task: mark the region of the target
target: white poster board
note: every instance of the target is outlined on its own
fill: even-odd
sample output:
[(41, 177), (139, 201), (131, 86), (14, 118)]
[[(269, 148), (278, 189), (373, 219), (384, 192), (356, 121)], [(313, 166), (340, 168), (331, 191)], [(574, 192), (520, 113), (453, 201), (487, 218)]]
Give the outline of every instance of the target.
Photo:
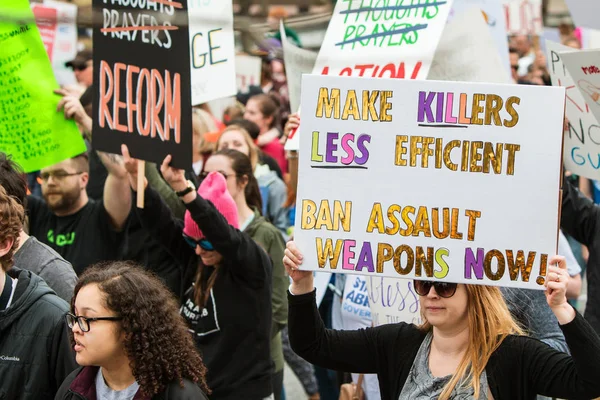
[(596, 0), (565, 0), (568, 7), (575, 26), (596, 29), (600, 29), (600, 21), (598, 17), (600, 13), (600, 3)]
[(507, 33), (510, 35), (541, 35), (543, 31), (542, 0), (503, 0), (506, 19), (506, 23)]
[(366, 277), (372, 321), (374, 326), (378, 326), (393, 323), (405, 322), (420, 325), (422, 322), (420, 311), (419, 297), (414, 289), (413, 280), (373, 276)]
[(566, 96), (565, 115), (568, 121), (568, 129), (564, 135), (564, 163), (566, 169), (576, 174), (593, 179), (598, 179), (597, 167), (600, 159), (600, 140), (596, 139), (600, 134), (600, 127), (578, 89), (576, 84), (563, 63), (564, 52), (577, 51), (572, 48), (549, 41), (546, 41), (548, 69), (551, 76), (553, 86), (566, 87)]
[[(590, 110), (595, 117), (596, 121), (600, 121), (600, 49), (598, 50), (591, 50), (561, 53), (560, 56), (575, 84), (580, 93), (583, 97)], [(594, 160), (594, 164), (598, 161), (600, 165), (600, 160)], [(600, 145), (600, 137), (598, 141)]]
[(248, 93), (250, 86), (261, 86), (261, 74), (262, 62), (260, 57), (245, 55), (235, 55), (236, 83), (237, 90), (242, 93)]
[[(446, 281), (543, 289), (548, 257), (556, 253), (561, 165), (564, 88), (384, 79), (347, 78), (304, 75), (302, 100), (304, 135), (300, 135), (299, 172), (295, 240), (304, 257), (303, 269), (353, 274), (442, 280)], [(544, 102), (544, 118), (539, 118), (539, 105)], [(535, 170), (535, 190), (530, 189)]]
[(411, 6), (382, 6), (383, 2), (368, 5), (360, 1), (338, 1), (331, 19), (313, 71), (314, 74), (384, 78), (396, 78), (425, 79), (429, 70), (432, 58), (452, 5), (452, 0), (431, 4), (430, 0), (411, 1)]
[[(449, 21), (453, 21), (455, 17), (459, 16), (474, 8), (480, 11), (485, 24), (488, 28), (501, 61), (502, 66), (505, 68), (507, 76), (510, 77), (510, 67), (509, 52), (504, 10), (500, 1), (496, 0), (454, 0), (453, 6), (449, 17)], [(442, 36), (438, 45), (438, 51), (443, 41), (447, 41), (446, 30)], [(492, 51), (487, 47), (479, 47), (476, 51)], [(456, 50), (462, 49), (463, 42), (456, 42), (462, 45), (455, 46)], [(469, 27), (463, 27), (466, 31)], [(466, 41), (470, 38), (465, 37)]]
[(472, 8), (454, 17), (452, 21), (448, 23), (440, 40), (432, 63), (428, 78), (430, 80), (496, 83), (510, 83), (510, 74), (505, 68), (493, 39), (481, 12), (477, 8)]
[(287, 39), (283, 25), (281, 23), (280, 30), (282, 39), (283, 53), (287, 79), (289, 93), (290, 105), (292, 112), (298, 111), (300, 104), (301, 86), (302, 74), (308, 74), (312, 72), (317, 58), (317, 53), (312, 51), (300, 48)]
[(218, 98), (231, 96), (236, 94), (235, 79), (235, 61), (232, 0), (188, 0), (189, 23), (192, 96), (192, 104), (197, 105)]

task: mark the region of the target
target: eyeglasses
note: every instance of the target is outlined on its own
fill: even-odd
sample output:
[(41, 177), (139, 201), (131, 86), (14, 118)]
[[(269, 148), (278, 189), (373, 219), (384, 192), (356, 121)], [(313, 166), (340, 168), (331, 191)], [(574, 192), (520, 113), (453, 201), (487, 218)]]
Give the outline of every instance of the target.
[(518, 70), (519, 66), (520, 65), (511, 65), (511, 69), (516, 70)]
[(214, 247), (211, 242), (205, 239), (196, 240), (185, 234), (183, 234), (183, 237), (187, 244), (194, 249), (198, 246), (199, 246), (204, 250), (209, 251), (213, 251)]
[[(204, 180), (210, 173), (211, 172), (203, 171), (199, 174), (199, 177), (200, 181)], [(229, 175), (222, 171), (216, 171), (219, 172), (226, 180), (231, 176), (235, 176), (232, 174)]]
[(40, 179), (46, 183), (51, 176), (54, 180), (60, 181), (67, 177), (72, 176), (79, 175), (83, 173), (84, 172), (67, 173), (69, 172), (63, 171), (55, 171), (51, 172), (44, 172), (39, 175)]
[(77, 65), (73, 65), (72, 67), (74, 71), (83, 71), (92, 66), (90, 65), (92, 64), (81, 64)]
[(433, 286), (437, 295), (443, 298), (450, 298), (455, 294), (457, 287), (457, 283), (437, 282), (426, 281), (418, 280), (414, 280), (414, 286), (416, 293), (420, 296), (427, 296)]
[(75, 326), (75, 322), (83, 332), (90, 332), (90, 322), (106, 320), (107, 321), (118, 321), (123, 319), (120, 317), (103, 317), (89, 318), (81, 316), (77, 316), (71, 313), (67, 313), (65, 317), (67, 325), (71, 329)]

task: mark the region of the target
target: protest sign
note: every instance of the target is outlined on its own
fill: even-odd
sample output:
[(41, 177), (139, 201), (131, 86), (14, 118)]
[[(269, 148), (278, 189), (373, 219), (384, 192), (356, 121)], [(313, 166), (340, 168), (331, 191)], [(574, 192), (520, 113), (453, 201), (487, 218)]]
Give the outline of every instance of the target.
[[(509, 74), (505, 67), (495, 46), (494, 41), (481, 12), (476, 8), (472, 8), (454, 17), (445, 28), (436, 50), (428, 76), (428, 80), (437, 80), (490, 83), (510, 83)], [(455, 45), (460, 42), (460, 46)]]
[[(561, 169), (562, 127), (565, 91), (561, 88), (467, 83), (331, 77), (304, 75), (302, 88), (303, 130), (311, 134), (300, 135), (299, 172), (295, 240), (305, 259), (301, 269), (364, 275), (430, 279), (443, 281), (543, 289), (549, 256), (556, 253)], [(536, 171), (536, 191), (531, 190), (531, 171)], [(539, 104), (544, 101), (544, 119), (539, 119)]]
[(300, 104), (301, 86), (302, 74), (308, 74), (312, 72), (317, 58), (317, 53), (312, 51), (300, 48), (287, 39), (282, 23), (281, 22), (280, 30), (282, 41), (283, 53), (289, 92), (290, 104), (292, 112), (298, 111)]
[(504, 0), (504, 8), (506, 20), (507, 33), (510, 35), (535, 35), (539, 36), (543, 33), (542, 0)]
[[(600, 50), (588, 50), (586, 51), (571, 51), (560, 54), (562, 61), (573, 80), (577, 88), (597, 121), (600, 121)], [(600, 158), (593, 162), (598, 164), (598, 168), (600, 168)]]
[(219, 98), (235, 95), (236, 91), (235, 82), (235, 62), (232, 0), (188, 0), (189, 28), (191, 55), (192, 104), (195, 105)]
[(190, 83), (190, 51), (185, 0), (171, 1), (167, 4), (152, 2), (126, 3), (130, 6), (121, 6), (117, 2), (107, 3), (102, 0), (94, 0), (94, 11), (103, 21), (103, 25), (94, 29), (94, 110), (93, 142), (96, 150), (120, 154), (122, 144), (127, 144), (133, 158), (159, 163), (169, 154), (173, 155), (172, 166), (184, 169), (190, 168), (192, 163), (192, 113)]
[[(0, 149), (11, 156), (27, 172), (32, 172), (85, 152), (86, 148), (75, 122), (64, 119), (63, 114), (55, 111), (60, 98), (52, 92), (59, 87), (53, 75), (47, 54), (38, 29), (35, 23), (19, 24), (3, 23), (0, 27)], [(13, 11), (29, 19), (34, 19), (28, 0), (16, 0), (3, 5), (5, 12)]]
[(573, 49), (550, 41), (546, 41), (548, 69), (550, 74), (553, 86), (566, 87), (566, 98), (565, 115), (568, 122), (568, 129), (564, 136), (564, 162), (566, 169), (576, 174), (593, 179), (598, 177), (598, 168), (600, 168), (600, 142), (597, 138), (600, 133), (600, 126), (577, 88), (576, 84), (567, 70), (563, 62), (564, 52), (577, 51)]
[(368, 293), (368, 299), (371, 311), (371, 315), (374, 326), (400, 322), (413, 323), (418, 325), (422, 323), (420, 312), (419, 297), (415, 291), (413, 285), (413, 280), (374, 276), (366, 277)]
[(56, 15), (58, 19), (56, 27), (56, 33), (51, 57), (51, 61), (55, 76), (59, 84), (63, 85), (67, 85), (76, 83), (75, 76), (71, 68), (67, 67), (65, 63), (74, 59), (77, 53), (77, 42), (78, 36), (76, 23), (77, 13), (77, 6), (74, 4), (70, 4), (58, 1), (45, 0), (43, 6), (56, 10)]
[(247, 55), (235, 55), (235, 66), (237, 90), (243, 93), (249, 93), (249, 86), (261, 86), (261, 75), (262, 63), (261, 58)]
[(428, 73), (432, 58), (452, 4), (452, 0), (436, 1), (426, 0), (412, 1), (410, 5), (380, 5), (384, 2), (370, 1), (341, 0), (337, 2), (313, 70), (314, 74), (387, 78), (425, 79)]
[(598, 18), (598, 13), (600, 10), (598, 2), (594, 0), (565, 0), (572, 18), (574, 22), (575, 26), (596, 29), (600, 29), (600, 21)]
[[(465, 13), (474, 8), (480, 11), (484, 19), (484, 22), (490, 33), (500, 58), (502, 65), (505, 69), (507, 76), (510, 77), (510, 65), (505, 18), (502, 5), (498, 0), (454, 0), (452, 8), (449, 17), (449, 21), (453, 21), (455, 17)], [(442, 41), (447, 41), (445, 30), (438, 45), (438, 51)], [(462, 48), (463, 42), (455, 42), (455, 49)], [(456, 43), (460, 43), (460, 46), (456, 46)], [(485, 49), (480, 47), (477, 50)], [(464, 39), (469, 39), (466, 35)]]
[(39, 31), (45, 48), (51, 63), (53, 58), (53, 48), (55, 40), (57, 28), (57, 10), (51, 7), (47, 7), (39, 3), (33, 3), (32, 8), (36, 22)]

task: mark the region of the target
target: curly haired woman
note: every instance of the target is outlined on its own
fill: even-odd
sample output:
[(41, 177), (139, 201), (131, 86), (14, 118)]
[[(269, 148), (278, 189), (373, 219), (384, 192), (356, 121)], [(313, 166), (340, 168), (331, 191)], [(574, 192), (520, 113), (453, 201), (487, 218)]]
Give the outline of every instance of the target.
[(121, 400), (140, 399), (166, 399), (170, 400), (207, 399), (205, 393), (209, 393), (205, 380), (206, 369), (181, 316), (175, 299), (164, 285), (156, 277), (129, 262), (112, 262), (91, 267), (81, 276), (75, 288), (70, 313), (66, 315), (67, 324), (72, 331), (77, 363), (82, 366), (66, 378), (56, 396), (55, 400), (88, 399), (116, 399)]

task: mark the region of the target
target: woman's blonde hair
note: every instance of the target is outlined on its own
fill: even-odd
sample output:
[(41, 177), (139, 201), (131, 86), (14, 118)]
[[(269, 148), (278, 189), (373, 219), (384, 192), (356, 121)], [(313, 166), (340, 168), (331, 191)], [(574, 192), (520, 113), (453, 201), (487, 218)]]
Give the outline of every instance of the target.
[(227, 127), (221, 134), (217, 142), (216, 146), (216, 150), (220, 150), (220, 146), (221, 140), (224, 134), (231, 131), (237, 131), (241, 133), (249, 149), (249, 153), (248, 156), (254, 171), (258, 163), (258, 158), (259, 151), (256, 145), (247, 130), (240, 126), (235, 124)]
[[(439, 398), (441, 400), (448, 400), (456, 386), (463, 382), (474, 389), (474, 398), (479, 398), (480, 393), (480, 377), (484, 370), (490, 357), (508, 335), (524, 335), (524, 331), (513, 318), (498, 287), (478, 285), (464, 285), (467, 292), (467, 308), (469, 332), (469, 341), (467, 350), (456, 371), (444, 388)], [(420, 330), (431, 331), (433, 327), (423, 315), (424, 323), (420, 326)]]
[(216, 132), (218, 129), (216, 124), (212, 117), (212, 115), (203, 109), (195, 108), (193, 111), (192, 117), (193, 134), (199, 136), (200, 140), (200, 144), (198, 149), (193, 149), (201, 154), (212, 154), (215, 150), (215, 144), (205, 140), (205, 135), (209, 133)]

